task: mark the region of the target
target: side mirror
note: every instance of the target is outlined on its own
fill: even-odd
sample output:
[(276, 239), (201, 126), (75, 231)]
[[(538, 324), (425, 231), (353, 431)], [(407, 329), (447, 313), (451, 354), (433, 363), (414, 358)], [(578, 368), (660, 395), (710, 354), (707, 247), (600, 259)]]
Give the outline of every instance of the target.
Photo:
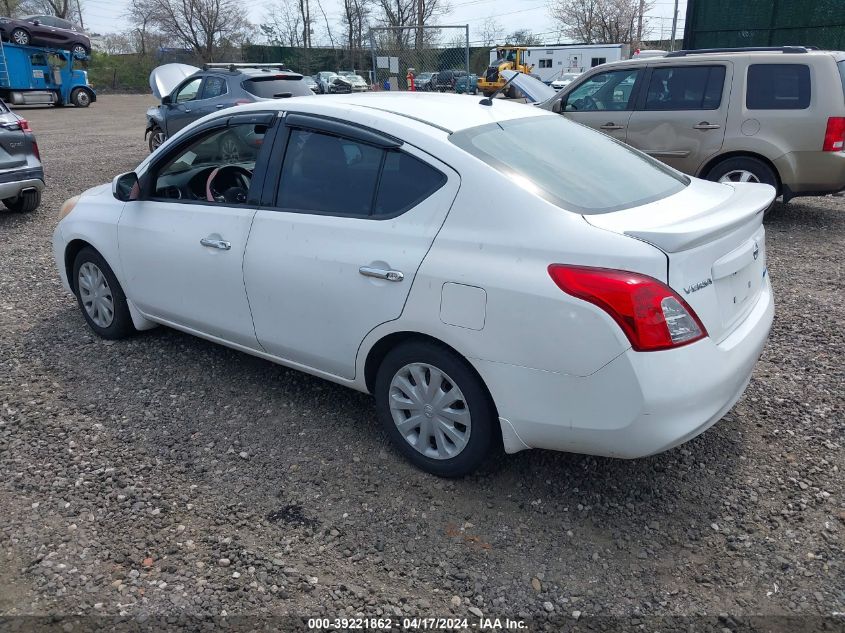
[(556, 100), (553, 104), (552, 109), (554, 113), (560, 114), (563, 110), (563, 100)]
[(114, 197), (118, 200), (126, 202), (137, 199), (140, 191), (140, 187), (138, 178), (135, 172), (127, 172), (114, 178), (112, 184), (112, 190)]
[(37, 20), (33, 20), (32, 23), (33, 25), (38, 26), (41, 24), (41, 21), (36, 19)]
[(162, 105), (169, 105), (172, 103), (172, 99), (170, 95), (164, 95), (161, 100)]

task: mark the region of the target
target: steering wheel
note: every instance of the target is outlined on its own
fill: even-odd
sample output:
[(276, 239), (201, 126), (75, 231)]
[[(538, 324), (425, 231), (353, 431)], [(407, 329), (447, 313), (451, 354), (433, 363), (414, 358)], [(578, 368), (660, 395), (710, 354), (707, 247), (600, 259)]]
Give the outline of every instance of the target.
[(206, 199), (210, 202), (242, 203), (246, 202), (252, 174), (248, 169), (237, 165), (227, 165), (213, 169), (209, 174), (206, 185)]
[(583, 107), (579, 108), (580, 109), (586, 111), (598, 110), (599, 109), (597, 100), (591, 95), (586, 95), (579, 100)]

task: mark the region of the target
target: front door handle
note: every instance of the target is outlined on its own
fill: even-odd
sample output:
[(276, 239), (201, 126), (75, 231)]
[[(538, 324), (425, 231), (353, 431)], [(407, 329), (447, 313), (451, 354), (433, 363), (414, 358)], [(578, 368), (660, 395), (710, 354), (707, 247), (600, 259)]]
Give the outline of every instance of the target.
[(619, 125), (612, 122), (609, 122), (605, 124), (600, 126), (600, 129), (605, 130), (617, 130), (622, 129), (626, 126), (622, 125)]
[(694, 125), (694, 129), (703, 130), (719, 129), (721, 126), (718, 124), (711, 124), (705, 121)]
[(359, 273), (365, 276), (381, 279), (394, 282), (401, 282), (404, 278), (404, 274), (400, 271), (395, 270), (379, 269), (366, 266), (361, 266), (359, 269)]
[(221, 250), (231, 250), (231, 243), (227, 241), (209, 238), (203, 238), (200, 240), (200, 244), (205, 247), (214, 248)]

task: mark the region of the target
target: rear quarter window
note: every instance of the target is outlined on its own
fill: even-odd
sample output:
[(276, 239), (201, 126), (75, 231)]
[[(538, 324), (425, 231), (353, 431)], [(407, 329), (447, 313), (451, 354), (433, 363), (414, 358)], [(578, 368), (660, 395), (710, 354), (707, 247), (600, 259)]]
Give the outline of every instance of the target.
[(746, 107), (750, 110), (782, 110), (805, 109), (810, 105), (811, 82), (809, 67), (804, 64), (753, 64), (748, 67), (746, 93)]
[(842, 85), (843, 95), (845, 98), (845, 59), (837, 63), (838, 68)]

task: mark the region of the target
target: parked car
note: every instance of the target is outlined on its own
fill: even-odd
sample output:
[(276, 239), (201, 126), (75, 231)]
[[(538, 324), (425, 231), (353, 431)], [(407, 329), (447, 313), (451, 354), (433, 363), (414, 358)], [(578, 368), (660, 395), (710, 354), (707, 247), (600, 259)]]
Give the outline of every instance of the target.
[(344, 80), (350, 83), (352, 88), (352, 92), (364, 92), (369, 90), (370, 88), (365, 79), (359, 75), (350, 75), (344, 77)]
[(44, 188), (44, 173), (36, 140), (27, 120), (11, 111), (5, 103), (0, 100), (0, 198), (7, 209), (17, 212), (32, 212), (40, 205), (41, 193)]
[(310, 90), (315, 94), (319, 94), (319, 86), (312, 76), (303, 76), (303, 80)]
[(150, 152), (155, 151), (165, 140), (190, 123), (210, 113), (233, 106), (252, 102), (296, 96), (309, 96), (313, 94), (304, 80), (303, 76), (277, 64), (220, 64), (205, 64), (203, 70), (184, 64), (168, 64), (155, 68), (150, 75), (150, 84), (154, 95), (161, 100), (161, 105), (148, 109), (145, 137), (148, 141)]
[(478, 77), (475, 73), (468, 75), (462, 75), (457, 78), (455, 84), (455, 92), (460, 94), (465, 93), (474, 95), (478, 94), (478, 86), (477, 88)]
[(352, 93), (352, 84), (348, 81), (348, 77), (345, 77), (330, 71), (323, 71), (315, 75), (314, 79), (317, 83), (319, 87), (319, 94)]
[(798, 47), (680, 51), (663, 56), (614, 62), (593, 69), (539, 106), (600, 130), (635, 147), (685, 173), (720, 182), (760, 182), (774, 186), (785, 201), (798, 196), (825, 194), (845, 189), (845, 52), (824, 51)]
[(570, 84), (583, 73), (577, 72), (578, 73), (572, 72), (574, 73), (564, 73), (557, 78), (552, 81), (550, 85), (554, 90), (559, 90), (564, 88)]
[(437, 73), (429, 72), (424, 72), (414, 76), (414, 87), (416, 91), (434, 91), (434, 81)]
[(467, 72), (463, 70), (445, 70), (437, 73), (435, 80), (435, 90), (442, 92), (454, 92), (458, 78), (467, 76)]
[[(766, 340), (774, 312), (761, 215), (776, 193), (771, 186), (748, 183), (721, 184), (690, 178), (610, 138), (544, 110), (502, 100), (489, 104), (453, 95), (418, 96), (403, 92), (258, 102), (212, 116), (180, 134), (135, 169), (64, 203), (52, 241), (62, 284), (77, 297), (82, 316), (97, 335), (114, 340), (161, 323), (374, 395), (379, 418), (398, 450), (427, 472), (454, 477), (474, 470), (497, 445), (510, 452), (536, 447), (629, 458), (660, 452), (688, 440), (717, 422), (742, 395)], [(248, 148), (232, 161), (216, 151), (226, 138)]]
[(89, 56), (91, 51), (91, 45), (89, 37), (70, 21), (53, 16), (45, 15), (32, 15), (17, 19), (8, 17), (0, 17), (0, 36), (3, 40), (22, 46), (39, 46), (69, 49), (76, 58), (85, 58)]

